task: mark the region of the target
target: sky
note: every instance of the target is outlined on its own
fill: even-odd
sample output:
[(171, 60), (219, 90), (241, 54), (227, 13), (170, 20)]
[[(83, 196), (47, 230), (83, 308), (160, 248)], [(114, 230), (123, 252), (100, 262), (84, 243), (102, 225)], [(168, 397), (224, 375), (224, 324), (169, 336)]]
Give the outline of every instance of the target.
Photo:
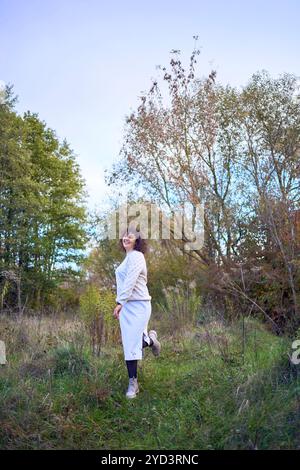
[(139, 95), (151, 87), (151, 79), (157, 77), (156, 65), (169, 66), (171, 49), (180, 49), (183, 64), (187, 65), (195, 43), (193, 36), (198, 36), (197, 47), (202, 50), (197, 59), (197, 73), (203, 77), (213, 69), (217, 71), (217, 82), (238, 87), (243, 87), (256, 71), (266, 69), (274, 78), (287, 71), (300, 76), (300, 0), (216, 0), (212, 2), (201, 0), (170, 0), (134, 1), (109, 0), (0, 0), (0, 83), (12, 84), (19, 99), (16, 109), (21, 114), (26, 111), (36, 112), (57, 134), (60, 139), (66, 138), (77, 157), (89, 194), (87, 202), (90, 209), (101, 209), (112, 193), (104, 184), (104, 169), (109, 169), (118, 156), (124, 134), (125, 116), (135, 109), (139, 102)]

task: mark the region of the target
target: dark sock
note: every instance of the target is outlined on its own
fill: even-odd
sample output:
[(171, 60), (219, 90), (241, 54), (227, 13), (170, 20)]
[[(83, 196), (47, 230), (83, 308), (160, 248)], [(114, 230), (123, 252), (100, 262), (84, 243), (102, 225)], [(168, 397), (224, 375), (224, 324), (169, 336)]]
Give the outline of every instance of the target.
[(150, 346), (150, 347), (153, 345), (153, 341), (150, 337), (150, 345), (144, 340), (144, 334), (143, 336), (143, 348)]
[(137, 360), (127, 360), (126, 362), (128, 373), (129, 378), (135, 377), (136, 379), (137, 377)]

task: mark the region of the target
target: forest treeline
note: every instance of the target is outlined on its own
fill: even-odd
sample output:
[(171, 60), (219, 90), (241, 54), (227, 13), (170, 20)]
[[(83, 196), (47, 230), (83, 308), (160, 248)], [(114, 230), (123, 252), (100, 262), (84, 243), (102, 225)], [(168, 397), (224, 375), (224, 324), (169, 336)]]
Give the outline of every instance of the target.
[[(155, 203), (164, 210), (171, 210), (185, 203), (204, 205), (204, 248), (188, 252), (183, 249), (186, 233), (182, 239), (151, 241), (148, 256), (149, 287), (155, 302), (171, 302), (169, 292), (177, 293), (183, 303), (192, 291), (201, 299), (203, 311), (217, 310), (225, 317), (233, 319), (242, 315), (255, 315), (262, 318), (277, 332), (298, 327), (300, 323), (300, 106), (299, 82), (296, 76), (286, 73), (274, 79), (264, 70), (254, 74), (242, 89), (218, 83), (214, 71), (207, 77), (199, 78), (194, 70), (199, 51), (195, 50), (186, 69), (175, 50), (169, 66), (160, 68), (161, 76), (153, 81), (148, 92), (142, 94), (140, 105), (126, 117), (125, 132), (119, 158), (106, 175), (106, 182), (118, 192), (126, 186), (132, 202)], [(1, 309), (10, 306), (22, 310), (25, 304), (33, 308), (51, 304), (64, 280), (74, 281), (77, 286), (69, 295), (68, 302), (77, 304), (78, 285), (91, 284), (103, 290), (114, 290), (114, 267), (123, 257), (115, 242), (94, 235), (104, 227), (107, 214), (97, 213), (90, 220), (83, 202), (84, 184), (76, 159), (66, 141), (60, 142), (52, 131), (36, 115), (29, 112), (20, 117), (15, 111), (12, 93), (7, 90), (6, 101), (0, 105), (0, 148), (1, 170), (0, 204), (1, 216), (0, 243)], [(88, 255), (83, 255), (91, 232), (98, 242)], [(117, 196), (110, 210), (117, 207)]]
[[(287, 73), (273, 79), (266, 70), (256, 72), (242, 89), (217, 83), (215, 70), (203, 78), (196, 77), (195, 66), (200, 50), (193, 50), (187, 69), (183, 65), (176, 50), (168, 68), (160, 66), (161, 76), (154, 80), (149, 91), (141, 96), (138, 108), (126, 117), (126, 130), (119, 160), (107, 175), (107, 183), (111, 185), (128, 183), (143, 190), (146, 198), (169, 210), (186, 202), (193, 206), (204, 204), (204, 233), (205, 241), (203, 249), (184, 254), (187, 263), (197, 261), (198, 271), (195, 278), (207, 303), (232, 318), (240, 316), (241, 312), (261, 316), (277, 333), (288, 328), (293, 329), (300, 324), (300, 155), (300, 98), (298, 77)], [(173, 243), (182, 249), (182, 242), (174, 239)]]
[(46, 123), (40, 120), (37, 114), (28, 112), (21, 116), (15, 111), (16, 97), (11, 86), (7, 86), (0, 104), (0, 280), (0, 310), (15, 309), (20, 315), (26, 310), (38, 310), (55, 303), (55, 298), (58, 294), (57, 287), (70, 278), (78, 278), (78, 264), (83, 256), (87, 239), (84, 181), (80, 173), (80, 169), (73, 152), (66, 140), (60, 142), (54, 131), (47, 127)]

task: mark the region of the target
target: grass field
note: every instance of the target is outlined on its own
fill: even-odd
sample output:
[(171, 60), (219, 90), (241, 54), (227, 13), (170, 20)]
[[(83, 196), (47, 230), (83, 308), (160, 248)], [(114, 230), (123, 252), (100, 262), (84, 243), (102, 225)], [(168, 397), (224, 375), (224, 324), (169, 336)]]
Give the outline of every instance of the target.
[(149, 349), (145, 351), (145, 359), (139, 363), (139, 376), (140, 392), (136, 399), (128, 401), (125, 397), (128, 382), (121, 344), (104, 348), (99, 358), (93, 356), (88, 347), (86, 332), (80, 322), (72, 319), (25, 318), (20, 322), (3, 317), (1, 321), (0, 336), (6, 343), (8, 364), (0, 368), (0, 449), (246, 449), (285, 449), (300, 448), (300, 383), (298, 367), (289, 362), (290, 341), (282, 337), (276, 337), (257, 321), (247, 320), (243, 333), (241, 323), (227, 325), (214, 321), (190, 330), (179, 336), (161, 335), (162, 347), (161, 357), (155, 358)]

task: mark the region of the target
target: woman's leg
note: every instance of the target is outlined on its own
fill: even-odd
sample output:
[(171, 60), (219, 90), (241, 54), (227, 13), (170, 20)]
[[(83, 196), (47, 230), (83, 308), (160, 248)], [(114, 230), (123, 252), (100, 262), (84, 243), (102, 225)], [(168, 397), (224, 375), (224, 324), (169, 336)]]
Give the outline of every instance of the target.
[(150, 348), (153, 344), (153, 342), (151, 338), (150, 340), (150, 344), (147, 343), (144, 339), (144, 333), (143, 336), (143, 340), (142, 347), (144, 348), (148, 346), (150, 346)]
[[(136, 360), (127, 360), (126, 362), (129, 378), (135, 377), (136, 379), (137, 377), (137, 365), (138, 361)], [(146, 346), (152, 346), (153, 344), (152, 338), (150, 341), (150, 345), (144, 340), (144, 335), (143, 337), (143, 348), (148, 347)]]
[(137, 378), (137, 360), (126, 360), (126, 362), (128, 373), (129, 378), (131, 378), (133, 377)]

